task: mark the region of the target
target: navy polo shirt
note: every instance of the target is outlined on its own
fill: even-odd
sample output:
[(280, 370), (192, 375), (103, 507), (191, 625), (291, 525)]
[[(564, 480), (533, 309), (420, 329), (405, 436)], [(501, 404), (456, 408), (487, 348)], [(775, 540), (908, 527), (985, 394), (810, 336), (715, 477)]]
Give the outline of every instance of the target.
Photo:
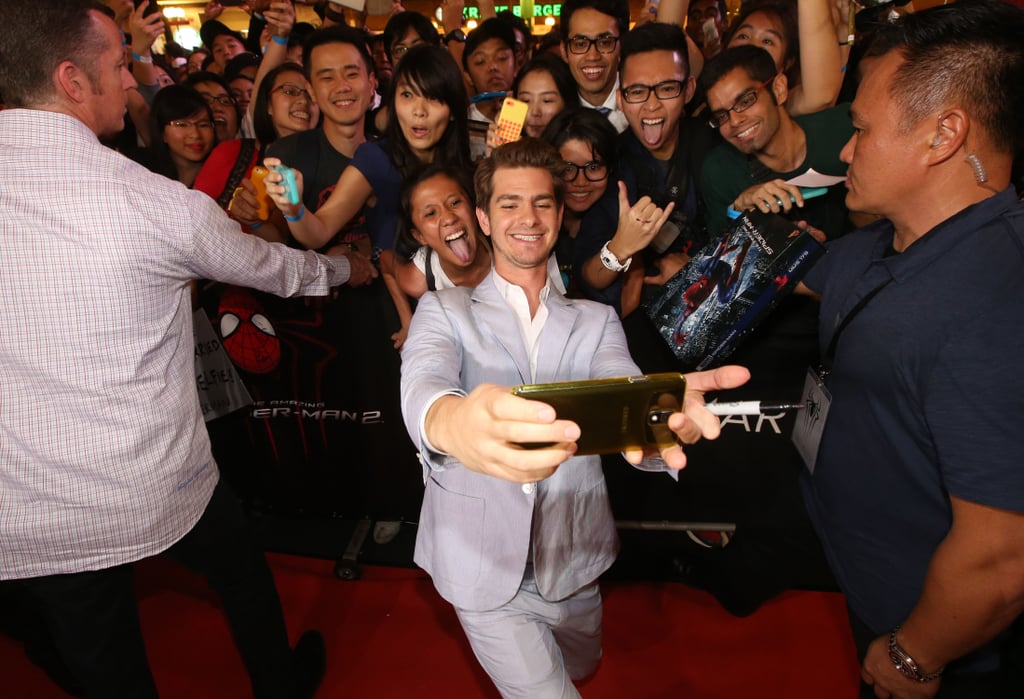
[[(1024, 275), (1024, 207), (1009, 189), (964, 210), (934, 228), (900, 254), (890, 254), (894, 228), (884, 220), (834, 242), (804, 282), (821, 295), (819, 342), (823, 354), (837, 327), (862, 297), (888, 281), (841, 333), (828, 385), (833, 397), (813, 476), (805, 472), (803, 487), (808, 510), (852, 611), (879, 634), (904, 621), (920, 597), (928, 563), (953, 522), (949, 495), (1001, 509), (1024, 512)], [(991, 648), (984, 648), (961, 662), (973, 670), (994, 669), (998, 661)]]

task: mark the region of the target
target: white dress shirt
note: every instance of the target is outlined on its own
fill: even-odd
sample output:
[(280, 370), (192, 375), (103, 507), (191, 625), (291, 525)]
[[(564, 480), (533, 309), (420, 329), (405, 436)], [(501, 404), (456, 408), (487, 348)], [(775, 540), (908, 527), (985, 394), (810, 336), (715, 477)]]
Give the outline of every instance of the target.
[(615, 128), (618, 133), (622, 133), (628, 129), (629, 125), (624, 113), (618, 107), (617, 97), (620, 87), (620, 83), (617, 76), (612, 90), (601, 105), (593, 105), (581, 97), (579, 99), (581, 106), (599, 111), (607, 117), (609, 121)]

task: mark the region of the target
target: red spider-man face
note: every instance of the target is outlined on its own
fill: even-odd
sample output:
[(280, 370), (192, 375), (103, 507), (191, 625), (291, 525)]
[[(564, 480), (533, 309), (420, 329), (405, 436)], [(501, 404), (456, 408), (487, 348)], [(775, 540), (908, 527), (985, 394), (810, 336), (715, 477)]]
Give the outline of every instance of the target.
[(703, 275), (684, 292), (683, 297), (687, 307), (692, 310), (698, 307), (709, 297), (712, 290), (714, 288), (708, 275)]
[(276, 368), (281, 358), (281, 343), (272, 324), (255, 298), (243, 288), (229, 288), (221, 297), (219, 305), (219, 324), (223, 345), (229, 356), (238, 368), (251, 373), (264, 374)]

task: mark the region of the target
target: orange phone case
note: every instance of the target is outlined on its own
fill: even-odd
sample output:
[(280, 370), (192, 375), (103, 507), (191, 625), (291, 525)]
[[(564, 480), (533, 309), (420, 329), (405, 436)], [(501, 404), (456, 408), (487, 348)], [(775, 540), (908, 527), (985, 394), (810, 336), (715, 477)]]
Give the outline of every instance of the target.
[(263, 167), (258, 165), (253, 167), (250, 178), (257, 191), (257, 198), (259, 203), (258, 214), (259, 219), (263, 221), (268, 220), (270, 213), (270, 198), (267, 193), (264, 180), (269, 171)]

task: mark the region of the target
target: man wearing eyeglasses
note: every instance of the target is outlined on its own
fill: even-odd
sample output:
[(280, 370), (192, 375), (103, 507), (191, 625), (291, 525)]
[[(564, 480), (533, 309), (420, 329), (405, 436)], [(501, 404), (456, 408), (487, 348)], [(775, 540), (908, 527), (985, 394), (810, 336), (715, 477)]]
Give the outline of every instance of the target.
[(218, 143), (239, 137), (241, 119), (238, 107), (230, 93), (230, 87), (221, 75), (209, 72), (201, 72), (189, 77), (185, 84), (195, 88), (200, 93), (211, 109)]
[[(693, 94), (696, 84), (689, 72), (687, 40), (680, 26), (663, 23), (648, 23), (635, 28), (621, 39), (620, 86), (617, 98), (630, 129), (620, 137), (618, 159), (626, 192), (621, 203), (618, 188), (611, 187), (585, 218), (574, 252), (574, 264), (589, 296), (618, 307), (624, 319), (638, 306), (642, 290), (637, 277), (624, 286), (629, 269), (642, 278), (646, 271), (649, 283), (661, 283), (688, 261), (688, 252), (706, 241), (697, 181), (702, 160), (710, 148), (714, 134), (705, 122), (684, 118), (684, 106)], [(641, 348), (641, 336), (627, 324), (627, 332), (634, 355), (646, 372), (674, 366), (667, 349), (652, 342)], [(650, 202), (650, 213), (673, 206), (665, 224), (655, 225), (660, 215), (641, 215), (637, 226), (632, 225), (628, 214), (643, 202)], [(624, 209), (625, 199), (634, 203), (629, 212)], [(651, 360), (669, 364), (648, 364), (647, 354)]]
[(595, 109), (606, 116), (620, 134), (628, 128), (628, 124), (617, 103), (618, 79), (618, 69), (620, 57), (620, 39), (629, 29), (629, 8), (626, 0), (571, 0), (562, 5), (562, 20), (563, 34), (562, 53), (578, 86), (580, 105), (587, 108)]
[(850, 230), (843, 183), (832, 185), (826, 195), (804, 201), (800, 187), (785, 182), (812, 170), (828, 175), (844, 176), (848, 167), (839, 158), (840, 150), (853, 133), (847, 103), (809, 115), (791, 118), (786, 108), (788, 92), (786, 75), (777, 73), (771, 54), (757, 46), (739, 46), (725, 51), (707, 64), (701, 77), (706, 90), (710, 126), (719, 130), (726, 143), (713, 150), (704, 163), (701, 173), (701, 192), (707, 207), (708, 230), (714, 236), (729, 225), (728, 208), (740, 211), (752, 209), (783, 214), (810, 223), (832, 239)]

